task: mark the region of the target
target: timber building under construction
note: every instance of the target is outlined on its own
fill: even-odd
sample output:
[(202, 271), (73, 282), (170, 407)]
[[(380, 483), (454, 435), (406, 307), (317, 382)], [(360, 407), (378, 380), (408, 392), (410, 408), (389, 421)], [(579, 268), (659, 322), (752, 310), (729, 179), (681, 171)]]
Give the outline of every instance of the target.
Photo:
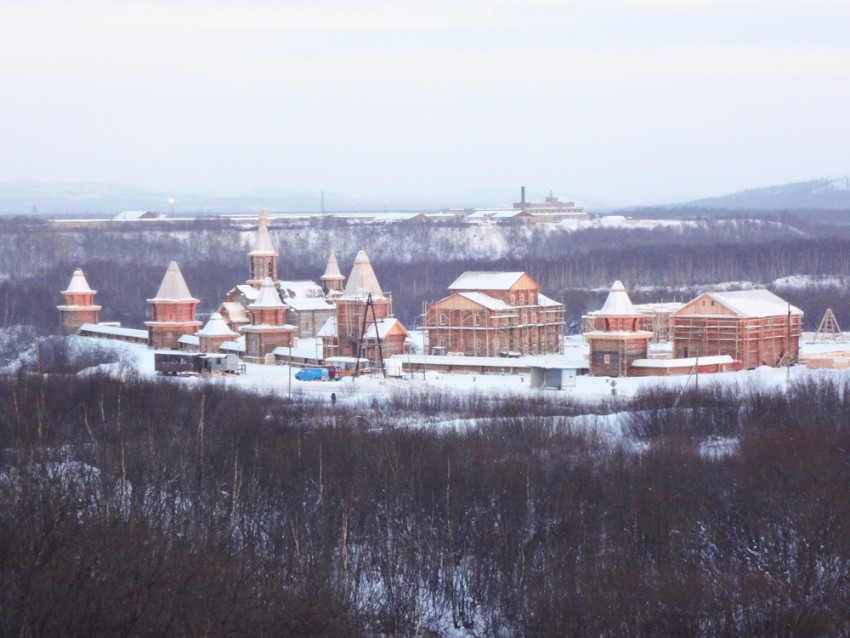
[(524, 272), (470, 272), (461, 275), (449, 287), (451, 295), (433, 304), (425, 304), (423, 315), (424, 326), (427, 330), (429, 346), (432, 354), (460, 353), (470, 356), (518, 356), (522, 354), (546, 354), (559, 352), (564, 306), (540, 293), (538, 284)]

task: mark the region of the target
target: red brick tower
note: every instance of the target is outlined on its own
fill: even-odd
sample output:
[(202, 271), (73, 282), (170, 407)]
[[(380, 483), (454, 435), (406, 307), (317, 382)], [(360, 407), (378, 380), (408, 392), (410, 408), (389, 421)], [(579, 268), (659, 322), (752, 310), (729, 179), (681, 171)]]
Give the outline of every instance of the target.
[(146, 300), (152, 307), (152, 320), (144, 322), (148, 329), (148, 345), (155, 349), (178, 349), (178, 339), (184, 335), (194, 335), (202, 323), (195, 320), (195, 309), (200, 300), (191, 296), (188, 287), (176, 262), (172, 261), (168, 268), (155, 297)]
[(255, 244), (253, 250), (248, 253), (249, 261), (249, 276), (247, 283), (258, 288), (267, 276), (276, 284), (278, 280), (278, 253), (273, 246), (267, 225), (268, 217), (264, 210), (259, 215), (259, 222)]
[(98, 323), (101, 306), (95, 305), (93, 301), (96, 291), (91, 289), (81, 269), (77, 268), (74, 272), (67, 289), (61, 292), (64, 297), (64, 304), (57, 306), (60, 316), (61, 325), (65, 334), (73, 334), (84, 324), (89, 323), (94, 324)]

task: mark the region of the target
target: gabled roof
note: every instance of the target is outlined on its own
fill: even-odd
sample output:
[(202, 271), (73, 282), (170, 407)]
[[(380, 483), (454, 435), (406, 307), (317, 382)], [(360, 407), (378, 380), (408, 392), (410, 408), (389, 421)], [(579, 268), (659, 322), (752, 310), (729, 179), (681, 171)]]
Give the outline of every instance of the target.
[(273, 308), (286, 307), (281, 298), (271, 278), (267, 277), (263, 281), (258, 294), (254, 302), (249, 305), (249, 308)]
[(199, 337), (195, 335), (184, 334), (179, 337), (178, 343), (184, 344), (192, 346), (199, 346)]
[(252, 256), (258, 256), (269, 255), (276, 256), (279, 254), (275, 250), (271, 240), (267, 225), (268, 215), (262, 210), (258, 217), (259, 224), (253, 250), (248, 254)]
[(545, 307), (562, 306), (561, 303), (546, 296), (541, 293), (538, 293), (538, 305)]
[(332, 311), (335, 307), (333, 303), (323, 298), (288, 298), (285, 303), (288, 307), (297, 312), (303, 311), (324, 310)]
[(374, 340), (376, 333), (376, 324), (377, 326), (377, 333), (381, 340), (392, 332), (396, 332), (401, 331), (406, 337), (410, 334), (399, 320), (393, 317), (380, 319), (367, 325), (363, 338)]
[(240, 284), (235, 287), (238, 291), (242, 293), (247, 300), (252, 301), (256, 299), (259, 292), (258, 289), (248, 284)]
[(311, 299), (324, 298), (324, 292), (321, 286), (312, 281), (305, 280), (303, 281), (280, 281), (278, 285), (281, 295), (285, 300), (296, 299)]
[(770, 291), (763, 289), (755, 289), (754, 290), (723, 292), (713, 292), (705, 293), (682, 308), (683, 311), (698, 300), (701, 296), (706, 296), (710, 299), (724, 306), (740, 318), (754, 318), (774, 316), (786, 316), (790, 309), (791, 315), (800, 316), (804, 314), (802, 310), (794, 306), (790, 306), (787, 302)]
[(526, 273), (518, 272), (467, 271), (461, 275), (449, 286), (449, 290), (455, 291), (462, 290), (509, 290)]
[(223, 302), (221, 306), (226, 312), (230, 321), (237, 323), (249, 323), (250, 321), (246, 308), (240, 302)]
[(235, 337), (239, 335), (231, 330), (218, 312), (213, 312), (208, 321), (204, 327), (196, 333), (199, 336), (230, 336)]
[(147, 301), (200, 301), (192, 297), (184, 278), (176, 262), (172, 261), (169, 265), (155, 297)]
[(316, 336), (320, 338), (336, 338), (338, 335), (337, 324), (337, 320), (335, 316), (329, 317), (317, 333)]
[(335, 252), (331, 249), (327, 263), (325, 272), (321, 277), (321, 281), (337, 280), (341, 281), (346, 278), (341, 274), (335, 254)]
[(357, 255), (350, 275), (344, 291), (344, 296), (357, 297), (364, 297), (370, 294), (375, 298), (382, 298), (384, 296), (365, 250), (360, 250)]
[(67, 289), (61, 292), (61, 294), (88, 293), (93, 293), (97, 292), (91, 289), (81, 269), (77, 267), (73, 274)]
[(640, 314), (635, 309), (621, 281), (615, 281), (601, 310), (591, 312), (587, 314), (598, 316), (637, 316)]
[(488, 309), (499, 311), (510, 310), (513, 308), (503, 301), (492, 297), (483, 293), (477, 292), (459, 292), (458, 295)]
[(227, 341), (223, 343), (219, 346), (219, 351), (225, 351), (237, 353), (241, 354), (245, 352), (245, 336), (241, 336), (236, 339), (232, 341)]

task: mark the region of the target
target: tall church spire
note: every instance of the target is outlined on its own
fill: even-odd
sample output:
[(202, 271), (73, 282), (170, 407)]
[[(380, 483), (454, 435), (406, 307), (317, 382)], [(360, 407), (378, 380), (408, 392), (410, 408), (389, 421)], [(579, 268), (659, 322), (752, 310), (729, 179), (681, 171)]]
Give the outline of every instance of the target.
[(270, 277), (275, 284), (278, 280), (277, 266), (279, 253), (274, 249), (268, 227), (268, 216), (263, 208), (258, 217), (258, 228), (253, 250), (248, 253), (249, 261), (249, 278), (247, 283), (258, 287), (266, 277)]

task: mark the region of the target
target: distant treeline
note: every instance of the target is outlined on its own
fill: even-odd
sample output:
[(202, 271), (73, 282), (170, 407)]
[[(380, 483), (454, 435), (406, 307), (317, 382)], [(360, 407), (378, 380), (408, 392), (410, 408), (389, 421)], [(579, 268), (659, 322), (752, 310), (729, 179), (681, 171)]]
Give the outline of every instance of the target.
[[(608, 439), (605, 416), (594, 416), (560, 396), (555, 400), (409, 393), (367, 405), (343, 394), (335, 405), (285, 400), (208, 384), (191, 387), (165, 381), (29, 374), (0, 379), (0, 634), (99, 636), (273, 635), (370, 636), (834, 636), (850, 634), (850, 472), (850, 386), (821, 380), (795, 385), (788, 392), (713, 390), (677, 396), (660, 390), (594, 411), (623, 411), (625, 439)], [(420, 427), (427, 416), (443, 419), (443, 426)]]
[[(447, 286), (464, 270), (525, 270), (540, 284), (543, 293), (566, 304), (566, 324), (577, 330), (582, 313), (599, 308), (613, 280), (623, 280), (635, 301), (686, 300), (720, 282), (747, 281), (762, 286), (782, 277), (798, 274), (812, 276), (812, 285), (774, 290), (807, 312), (805, 327), (813, 330), (828, 306), (835, 311), (840, 323), (850, 325), (850, 297), (842, 283), (823, 284), (818, 279), (850, 276), (850, 228), (789, 215), (756, 219), (701, 219), (649, 229), (594, 228), (572, 232), (547, 226), (509, 225), (477, 231), (465, 225), (395, 224), (372, 228), (319, 220), (310, 226), (273, 229), (280, 246), (280, 277), (317, 280), (324, 270), (329, 245), (342, 250), (341, 263), (361, 247), (367, 250), (383, 288), (393, 292), (395, 313), (410, 327), (418, 324), (423, 302), (433, 302), (447, 295)], [(216, 220), (202, 220), (170, 226), (131, 225), (104, 229), (58, 229), (47, 223), (23, 219), (0, 220), (0, 326), (27, 324), (45, 332), (58, 328), (56, 307), (75, 267), (83, 267), (90, 284), (99, 291), (95, 301), (103, 306), (102, 319), (139, 327), (149, 314), (146, 299), (155, 294), (168, 262), (177, 259), (193, 294), (202, 300), (198, 310), (203, 316), (215, 310), (229, 289), (247, 278), (247, 248), (238, 227)], [(493, 242), (503, 246), (491, 255), (473, 240)]]

